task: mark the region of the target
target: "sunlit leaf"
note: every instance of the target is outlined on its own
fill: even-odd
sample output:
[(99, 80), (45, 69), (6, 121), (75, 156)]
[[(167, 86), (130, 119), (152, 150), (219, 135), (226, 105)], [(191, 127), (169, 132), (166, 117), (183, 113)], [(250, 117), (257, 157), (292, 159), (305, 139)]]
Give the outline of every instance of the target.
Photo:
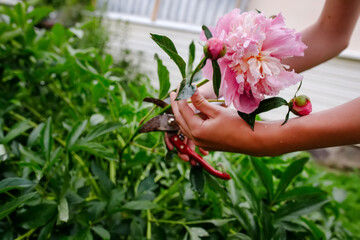
[(185, 71), (186, 67), (186, 63), (185, 62), (178, 54), (174, 44), (173, 43), (168, 37), (154, 34), (151, 34), (151, 37), (158, 45), (160, 47), (164, 50), (175, 63), (178, 67), (180, 71), (182, 78), (184, 78), (186, 77), (186, 73)]
[(19, 122), (12, 126), (10, 130), (8, 131), (7, 135), (3, 138), (1, 142), (5, 144), (9, 142), (17, 137), (32, 127), (29, 124), (29, 120), (25, 120), (20, 122)]
[(163, 65), (162, 60), (161, 60), (156, 53), (155, 58), (157, 61), (157, 70), (159, 82), (160, 89), (159, 92), (159, 99), (162, 99), (167, 95), (170, 88), (169, 72), (167, 68)]
[(124, 205), (122, 207), (123, 209), (136, 210), (144, 210), (157, 208), (160, 207), (156, 204), (152, 202), (144, 200), (139, 200), (137, 201), (132, 201), (128, 202)]

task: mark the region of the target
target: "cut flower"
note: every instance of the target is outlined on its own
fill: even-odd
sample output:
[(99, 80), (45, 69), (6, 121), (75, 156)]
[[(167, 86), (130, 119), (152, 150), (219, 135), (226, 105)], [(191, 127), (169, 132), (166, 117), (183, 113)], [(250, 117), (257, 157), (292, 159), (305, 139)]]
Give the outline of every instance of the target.
[[(226, 45), (226, 52), (225, 56), (217, 60), (220, 67), (222, 79), (221, 81), (220, 94), (224, 96), (227, 105), (233, 104), (238, 111), (245, 113), (250, 113), (257, 109), (261, 100), (263, 100), (266, 95), (271, 96), (277, 95), (279, 91), (302, 80), (302, 76), (292, 71), (287, 70), (288, 67), (281, 63), (281, 60), (287, 58), (295, 56), (303, 56), (306, 45), (302, 43), (300, 34), (291, 29), (286, 28), (284, 24), (284, 20), (281, 14), (273, 18), (267, 18), (263, 13), (247, 12), (240, 14), (240, 9), (235, 9), (219, 19), (215, 28), (210, 28), (213, 37), (221, 40)], [(206, 65), (203, 69), (203, 74), (205, 78), (212, 79), (212, 65), (209, 59)], [(201, 36), (202, 40), (205, 40), (205, 36)]]

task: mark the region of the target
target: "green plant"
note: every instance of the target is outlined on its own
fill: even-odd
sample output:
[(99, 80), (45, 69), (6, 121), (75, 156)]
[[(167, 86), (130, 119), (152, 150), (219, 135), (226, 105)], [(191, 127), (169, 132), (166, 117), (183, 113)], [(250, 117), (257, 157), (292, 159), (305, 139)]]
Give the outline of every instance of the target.
[[(103, 55), (99, 49), (93, 47), (82, 49), (75, 47), (82, 30), (77, 28), (67, 29), (57, 23), (50, 31), (38, 29), (34, 26), (52, 10), (47, 8), (36, 8), (29, 13), (26, 5), (21, 3), (12, 8), (0, 7), (2, 19), (0, 25), (0, 239), (198, 239), (205, 237), (213, 239), (310, 239), (351, 238), (351, 234), (345, 231), (338, 220), (340, 215), (333, 214), (340, 208), (327, 194), (306, 180), (308, 169), (302, 170), (309, 157), (297, 154), (273, 158), (257, 158), (236, 154), (211, 153), (207, 160), (224, 162), (234, 180), (225, 183), (205, 174), (206, 182), (201, 193), (192, 190), (189, 164), (180, 160), (171, 152), (166, 152), (161, 135), (156, 133), (136, 134), (140, 123), (149, 113), (150, 104), (142, 102), (142, 98), (158, 94), (143, 74), (130, 74), (133, 65), (123, 62), (115, 67), (111, 55)], [(164, 73), (166, 68), (162, 66), (159, 73)], [(161, 88), (160, 95), (165, 93)], [(199, 176), (205, 173), (198, 171)]]

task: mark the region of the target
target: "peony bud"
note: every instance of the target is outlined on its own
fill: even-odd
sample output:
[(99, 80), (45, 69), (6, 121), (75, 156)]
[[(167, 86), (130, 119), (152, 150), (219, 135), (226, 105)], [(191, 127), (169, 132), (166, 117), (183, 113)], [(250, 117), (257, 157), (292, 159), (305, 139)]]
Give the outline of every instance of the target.
[(304, 95), (301, 95), (294, 98), (289, 102), (292, 102), (293, 106), (291, 111), (296, 115), (298, 116), (302, 116), (310, 114), (312, 110), (312, 105), (309, 98), (308, 97)]
[(204, 47), (204, 53), (206, 57), (212, 59), (212, 60), (216, 60), (224, 56), (226, 52), (226, 47), (222, 40), (221, 40), (217, 38), (210, 38)]

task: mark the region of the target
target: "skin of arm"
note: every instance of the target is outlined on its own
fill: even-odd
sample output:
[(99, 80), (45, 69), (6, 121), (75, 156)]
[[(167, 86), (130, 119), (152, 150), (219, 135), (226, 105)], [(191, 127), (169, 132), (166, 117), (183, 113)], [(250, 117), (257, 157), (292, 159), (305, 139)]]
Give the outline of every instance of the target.
[[(174, 101), (175, 93), (171, 95), (173, 112), (184, 134), (198, 146), (208, 150), (215, 150), (244, 153), (256, 156), (274, 156), (293, 151), (360, 143), (360, 98), (329, 110), (289, 120), (283, 127), (280, 122), (256, 122), (254, 131), (240, 118), (235, 110), (212, 105), (206, 102), (205, 98), (213, 98), (212, 84), (208, 83), (201, 88), (192, 98), (193, 105), (208, 118), (199, 118), (189, 106), (186, 101)], [(282, 61), (297, 72), (304, 71), (329, 59), (336, 56), (347, 46), (360, 12), (360, 0), (327, 0), (318, 21), (302, 32), (302, 39), (308, 46), (304, 57), (296, 57)]]
[(210, 103), (197, 91), (191, 99), (194, 106), (209, 118), (205, 120), (197, 116), (188, 104), (186, 100), (175, 101), (176, 94), (172, 93), (170, 97), (174, 114), (176, 119), (180, 126), (183, 133), (187, 136), (198, 146), (208, 150), (214, 150), (245, 153), (255, 156), (274, 156), (290, 152), (325, 147), (360, 143), (360, 98), (357, 98), (347, 103), (329, 110), (324, 111), (297, 118), (290, 119), (285, 125), (281, 125), (282, 122), (276, 121), (271, 121), (255, 122), (255, 132), (240, 118), (235, 109), (227, 109)]

